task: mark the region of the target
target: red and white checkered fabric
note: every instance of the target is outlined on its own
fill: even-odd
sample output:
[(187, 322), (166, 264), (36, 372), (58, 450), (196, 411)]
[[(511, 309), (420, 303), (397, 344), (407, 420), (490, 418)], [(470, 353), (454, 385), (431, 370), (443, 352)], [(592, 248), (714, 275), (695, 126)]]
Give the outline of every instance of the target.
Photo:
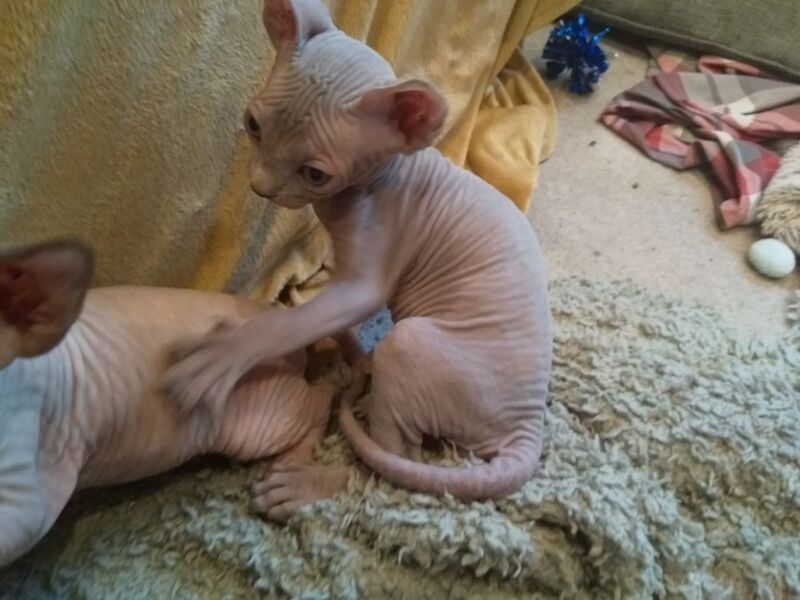
[(752, 223), (758, 200), (780, 164), (780, 155), (766, 146), (772, 141), (784, 138), (800, 137), (800, 85), (780, 81), (760, 69), (740, 62), (707, 55), (696, 59), (682, 53), (654, 47), (650, 49), (654, 62), (646, 80), (614, 98), (600, 117), (604, 124), (639, 148), (652, 159), (679, 170), (705, 166), (717, 202), (720, 225), (725, 228)]

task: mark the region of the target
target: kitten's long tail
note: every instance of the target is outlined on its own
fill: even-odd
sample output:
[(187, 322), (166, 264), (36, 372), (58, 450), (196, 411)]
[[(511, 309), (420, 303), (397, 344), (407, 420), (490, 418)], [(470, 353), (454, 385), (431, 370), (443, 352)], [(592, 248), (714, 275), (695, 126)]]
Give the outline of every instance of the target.
[(399, 486), (421, 492), (433, 494), (448, 494), (461, 499), (486, 499), (506, 496), (520, 489), (533, 475), (538, 465), (542, 444), (537, 440), (522, 438), (510, 447), (503, 448), (490, 462), (472, 467), (445, 467), (420, 463), (395, 455), (385, 450), (367, 435), (355, 418), (353, 412), (354, 401), (363, 391), (366, 375), (358, 374), (355, 383), (343, 394), (339, 415), (339, 425), (355, 452), (365, 464), (384, 478)]

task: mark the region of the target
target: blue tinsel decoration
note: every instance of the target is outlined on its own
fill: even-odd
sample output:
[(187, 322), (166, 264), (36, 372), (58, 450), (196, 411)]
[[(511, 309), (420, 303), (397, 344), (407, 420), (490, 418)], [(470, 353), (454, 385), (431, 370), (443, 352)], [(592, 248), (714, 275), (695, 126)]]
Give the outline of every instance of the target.
[(593, 35), (589, 33), (584, 14), (573, 20), (561, 20), (551, 32), (543, 51), (543, 57), (546, 61), (546, 76), (552, 80), (566, 70), (570, 72), (569, 92), (582, 95), (590, 93), (602, 74), (608, 69), (605, 53), (599, 45), (600, 39), (609, 32), (607, 28)]

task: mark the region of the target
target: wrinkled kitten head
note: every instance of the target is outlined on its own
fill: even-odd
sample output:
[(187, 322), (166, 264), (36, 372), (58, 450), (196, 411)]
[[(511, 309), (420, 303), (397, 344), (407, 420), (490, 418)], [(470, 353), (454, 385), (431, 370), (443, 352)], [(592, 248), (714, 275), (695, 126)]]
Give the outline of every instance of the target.
[(333, 196), (346, 189), (373, 181), (392, 157), (400, 153), (411, 153), (430, 145), (443, 126), (447, 112), (446, 100), (432, 85), (420, 80), (398, 81), (390, 65), (369, 47), (335, 28), (327, 11), (319, 0), (266, 0), (263, 14), (265, 27), (277, 51), (275, 64), (265, 87), (249, 104), (244, 116), (244, 124), (252, 143), (250, 170), (251, 186), (256, 193), (286, 207), (299, 208), (316, 199)]

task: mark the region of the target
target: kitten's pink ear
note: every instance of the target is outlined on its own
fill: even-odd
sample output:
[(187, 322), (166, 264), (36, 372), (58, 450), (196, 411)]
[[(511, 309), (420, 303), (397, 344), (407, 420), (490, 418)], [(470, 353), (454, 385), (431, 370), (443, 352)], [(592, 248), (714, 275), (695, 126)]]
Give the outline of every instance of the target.
[(273, 43), (278, 50), (287, 47), (294, 48), (305, 43), (315, 35), (336, 29), (327, 10), (320, 0), (265, 0), (263, 14), (264, 25)]
[(18, 356), (35, 356), (46, 352), (59, 343), (80, 314), (86, 293), (91, 283), (93, 271), (93, 254), (88, 248), (78, 243), (58, 241), (28, 247), (0, 256), (0, 366)]
[(411, 80), (386, 87), (374, 89), (364, 94), (357, 102), (356, 111), (373, 119), (378, 119), (396, 134), (399, 142), (398, 152), (410, 153), (431, 145), (443, 127), (447, 116), (448, 108), (446, 99), (433, 85), (420, 80)]

